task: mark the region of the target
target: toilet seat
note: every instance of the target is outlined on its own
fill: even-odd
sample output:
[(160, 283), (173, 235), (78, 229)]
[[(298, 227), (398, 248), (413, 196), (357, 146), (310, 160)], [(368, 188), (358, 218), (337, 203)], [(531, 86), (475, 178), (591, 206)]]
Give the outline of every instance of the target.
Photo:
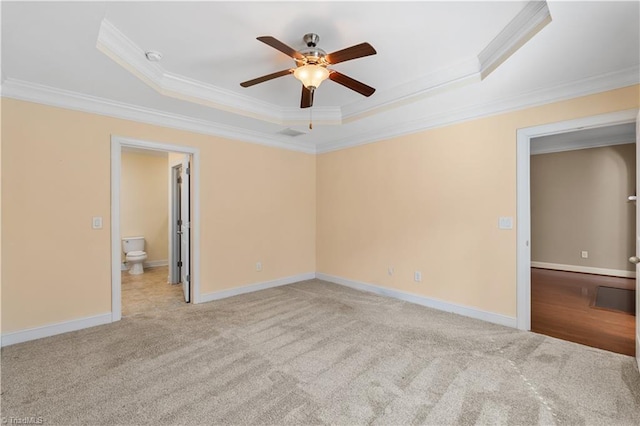
[(146, 256), (146, 252), (142, 251), (132, 251), (128, 253), (125, 256), (133, 258), (141, 256)]

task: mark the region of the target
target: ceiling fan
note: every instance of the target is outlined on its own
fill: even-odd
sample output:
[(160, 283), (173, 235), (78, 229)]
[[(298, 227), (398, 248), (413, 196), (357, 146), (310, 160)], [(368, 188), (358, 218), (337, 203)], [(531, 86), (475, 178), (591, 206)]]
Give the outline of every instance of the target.
[(308, 48), (298, 51), (270, 36), (257, 37), (258, 40), (286, 54), (295, 60), (296, 68), (287, 69), (240, 83), (242, 87), (249, 87), (273, 79), (291, 74), (303, 83), (300, 108), (307, 108), (313, 105), (314, 92), (326, 78), (368, 97), (374, 93), (375, 89), (365, 84), (327, 67), (342, 62), (376, 54), (376, 50), (368, 43), (363, 43), (327, 54), (324, 50), (316, 47), (319, 40), (319, 35), (312, 33), (304, 35), (303, 39)]

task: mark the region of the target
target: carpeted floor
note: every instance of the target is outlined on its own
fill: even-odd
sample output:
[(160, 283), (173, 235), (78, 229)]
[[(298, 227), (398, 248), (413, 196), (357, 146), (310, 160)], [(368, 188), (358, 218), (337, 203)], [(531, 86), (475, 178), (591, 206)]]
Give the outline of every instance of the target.
[(640, 425), (640, 378), (633, 358), (446, 313), (316, 280), (312, 280), (200, 305), (182, 305), (164, 311), (132, 316), (112, 324), (2, 348), (2, 418), (41, 417), (45, 425), (180, 424), (336, 424), (340, 425), (373, 424), (403, 425), (410, 424), (545, 424)]

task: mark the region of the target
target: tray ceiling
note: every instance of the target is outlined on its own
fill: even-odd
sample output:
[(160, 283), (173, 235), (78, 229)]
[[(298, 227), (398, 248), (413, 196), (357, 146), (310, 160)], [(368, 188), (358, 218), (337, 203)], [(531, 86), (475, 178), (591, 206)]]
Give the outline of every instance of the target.
[[(2, 96), (32, 100), (293, 149), (320, 152), (493, 113), (638, 83), (640, 38), (638, 2), (336, 2), (70, 2), (22, 3), (2, 2)], [(270, 34), (296, 49), (303, 49), (302, 35), (311, 31), (320, 35), (319, 47), (329, 52), (367, 41), (377, 49), (377, 55), (337, 64), (333, 68), (378, 89), (369, 99), (327, 80), (316, 92), (313, 111), (299, 109), (300, 83), (290, 75), (248, 88), (239, 87), (239, 82), (294, 66), (292, 59), (254, 38)], [(150, 62), (143, 56), (148, 49), (163, 53), (162, 62)], [(306, 127), (313, 114), (314, 130)]]

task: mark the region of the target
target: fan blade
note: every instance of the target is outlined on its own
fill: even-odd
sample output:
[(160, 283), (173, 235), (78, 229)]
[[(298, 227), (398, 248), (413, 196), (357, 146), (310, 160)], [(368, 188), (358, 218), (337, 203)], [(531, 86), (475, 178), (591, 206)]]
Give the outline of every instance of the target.
[(287, 75), (293, 73), (294, 69), (288, 69), (284, 70), (270, 74), (259, 77), (251, 80), (240, 83), (241, 86), (246, 88), (266, 81)]
[(271, 36), (260, 36), (262, 37), (257, 37), (257, 41), (258, 40), (278, 50), (295, 59), (301, 60), (305, 57), (299, 52)]
[(368, 43), (365, 42), (357, 45), (334, 52), (327, 55), (326, 59), (329, 64), (335, 64), (346, 61), (376, 54), (376, 50)]
[(371, 96), (375, 91), (376, 89), (349, 77), (336, 71), (332, 70), (329, 76), (331, 80), (346, 87), (359, 93), (367, 97)]
[(300, 107), (303, 108), (307, 108), (312, 106), (313, 104), (314, 91), (311, 90), (302, 85), (302, 90), (301, 103)]

